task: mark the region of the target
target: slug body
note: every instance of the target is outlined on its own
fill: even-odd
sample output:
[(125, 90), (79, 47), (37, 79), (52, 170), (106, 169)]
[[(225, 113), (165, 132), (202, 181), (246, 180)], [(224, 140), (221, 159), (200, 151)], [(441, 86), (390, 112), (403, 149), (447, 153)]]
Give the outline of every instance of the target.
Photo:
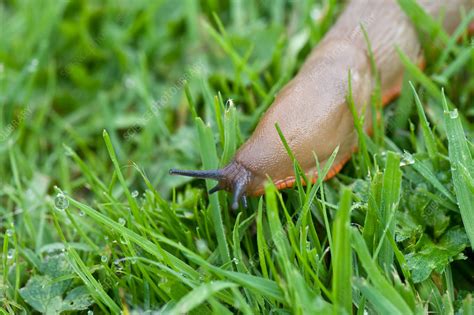
[[(279, 189), (291, 187), (295, 181), (293, 163), (284, 147), (275, 127), (278, 124), (296, 158), (310, 179), (317, 179), (315, 154), (322, 168), (335, 149), (339, 146), (338, 154), (326, 179), (334, 176), (350, 158), (358, 143), (352, 115), (347, 102), (349, 72), (351, 76), (352, 94), (357, 113), (365, 115), (365, 130), (370, 130), (372, 126), (370, 107), (371, 94), (375, 84), (375, 78), (372, 72), (368, 48), (361, 25), (366, 29), (380, 79), (384, 105), (399, 94), (401, 88), (404, 68), (399, 58), (396, 47), (403, 51), (413, 62), (421, 63), (420, 46), (415, 28), (395, 0), (353, 0), (348, 5), (335, 24), (308, 57), (297, 74), (277, 95), (274, 102), (264, 115), (250, 138), (242, 145), (229, 165), (220, 170), (198, 171), (169, 170), (173, 174), (218, 180), (218, 184), (211, 192), (223, 189), (234, 193), (233, 209), (238, 207), (238, 201), (246, 196), (263, 194), (265, 181), (270, 177)], [(452, 0), (448, 1), (424, 0), (418, 2), (429, 14), (436, 18), (440, 15), (444, 16), (444, 26), (447, 32), (452, 32), (461, 20), (461, 6), (467, 11), (473, 7), (473, 0)]]

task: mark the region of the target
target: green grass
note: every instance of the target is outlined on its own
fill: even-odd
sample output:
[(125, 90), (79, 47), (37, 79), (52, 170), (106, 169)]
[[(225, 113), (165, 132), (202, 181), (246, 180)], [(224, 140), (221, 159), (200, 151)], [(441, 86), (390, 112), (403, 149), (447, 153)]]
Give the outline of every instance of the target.
[[(429, 17), (409, 0), (398, 1), (418, 28), (427, 59), (427, 67), (423, 72), (400, 51), (406, 72), (401, 96), (385, 109), (371, 139), (362, 130), (364, 116), (353, 115), (362, 147), (337, 177), (303, 187), (304, 173), (293, 158), (298, 188), (280, 192), (272, 185), (266, 185), (264, 197), (249, 199), (249, 208), (232, 212), (228, 193), (206, 194), (214, 183), (169, 176), (168, 168), (211, 168), (224, 166), (249, 135), (278, 90), (292, 77), (308, 53), (333, 23), (343, 6), (335, 1), (198, 1), (8, 1), (0, 3), (0, 239), (2, 250), (0, 266), (0, 310), (4, 313), (135, 313), (160, 310), (170, 314), (194, 313), (245, 314), (266, 313), (287, 314), (344, 313), (371, 314), (474, 313), (474, 259), (474, 140), (474, 59), (473, 40), (464, 33), (474, 14), (469, 11), (453, 37), (442, 31), (437, 20)], [(372, 109), (380, 110), (380, 91), (374, 91)], [(312, 21), (310, 12), (326, 12), (317, 22)], [(351, 93), (347, 103), (354, 105)]]

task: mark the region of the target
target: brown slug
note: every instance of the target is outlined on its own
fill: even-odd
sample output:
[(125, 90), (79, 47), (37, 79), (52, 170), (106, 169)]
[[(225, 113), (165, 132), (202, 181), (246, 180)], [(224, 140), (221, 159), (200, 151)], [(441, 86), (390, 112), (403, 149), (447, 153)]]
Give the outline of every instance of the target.
[[(348, 89), (348, 72), (351, 76), (354, 103), (359, 114), (365, 109), (365, 128), (370, 131), (372, 124), (369, 104), (376, 79), (372, 72), (368, 48), (361, 25), (366, 30), (379, 76), (383, 104), (387, 104), (400, 93), (404, 68), (397, 51), (397, 46), (414, 62), (421, 64), (419, 40), (414, 26), (395, 0), (351, 0), (336, 22), (310, 54), (295, 77), (279, 92), (271, 106), (263, 116), (252, 135), (240, 148), (231, 162), (222, 169), (212, 170), (184, 170), (170, 169), (170, 174), (217, 180), (218, 184), (209, 193), (224, 189), (233, 192), (233, 209), (237, 208), (239, 200), (246, 202), (245, 196), (253, 196), (263, 194), (265, 181), (270, 177), (279, 189), (291, 187), (295, 181), (293, 163), (281, 141), (274, 124), (279, 125), (293, 153), (308, 177), (314, 181), (317, 175), (314, 151), (322, 168), (335, 149), (339, 146), (338, 154), (326, 179), (330, 178), (340, 171), (357, 147), (358, 141), (351, 112), (346, 102)], [(444, 16), (443, 25), (450, 34), (460, 22), (462, 9), (466, 12), (474, 6), (474, 0), (422, 0), (417, 2), (427, 13), (436, 18)]]

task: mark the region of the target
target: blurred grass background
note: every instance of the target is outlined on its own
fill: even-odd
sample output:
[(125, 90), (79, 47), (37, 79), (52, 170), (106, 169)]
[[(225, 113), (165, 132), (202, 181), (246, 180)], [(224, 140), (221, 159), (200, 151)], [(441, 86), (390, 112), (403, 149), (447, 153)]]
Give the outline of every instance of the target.
[[(306, 56), (333, 23), (343, 6), (339, 1), (263, 1), (253, 0), (227, 1), (83, 1), (1, 1), (0, 6), (0, 230), (2, 249), (0, 300), (5, 313), (28, 313), (34, 310), (47, 313), (72, 312), (104, 313), (158, 311), (181, 313), (312, 313), (316, 312), (423, 313), (472, 313), (473, 272), (471, 243), (474, 235), (472, 211), (474, 195), (473, 141), (474, 129), (474, 56), (472, 40), (465, 31), (474, 14), (466, 11), (457, 36), (451, 37), (439, 30), (438, 23), (417, 10), (412, 1), (399, 1), (419, 28), (428, 65), (424, 73), (404, 58), (407, 73), (401, 97), (386, 109), (374, 139), (363, 136), (368, 152), (358, 152), (338, 177), (326, 183), (279, 193), (269, 186), (264, 199), (252, 198), (249, 208), (231, 212), (224, 192), (208, 199), (203, 182), (168, 176), (170, 167), (190, 168), (223, 166), (251, 132), (277, 91), (290, 79)], [(416, 90), (421, 100), (415, 102)]]

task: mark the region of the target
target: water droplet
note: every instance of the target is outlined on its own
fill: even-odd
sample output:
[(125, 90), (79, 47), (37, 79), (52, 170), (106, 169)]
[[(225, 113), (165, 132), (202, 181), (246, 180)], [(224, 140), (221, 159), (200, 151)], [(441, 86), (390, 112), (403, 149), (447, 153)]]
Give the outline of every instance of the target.
[(130, 260), (132, 264), (136, 264), (138, 260), (136, 259), (138, 258), (133, 258)]
[(121, 218), (118, 219), (118, 223), (123, 226), (126, 224), (126, 220), (125, 219), (121, 217)]
[(134, 190), (131, 194), (132, 197), (134, 198), (138, 197), (139, 193), (137, 190)]
[(132, 88), (134, 87), (136, 82), (135, 82), (134, 78), (130, 76), (126, 76), (124, 82), (126, 88)]
[(34, 58), (34, 60), (33, 58), (27, 68), (27, 71), (31, 73), (36, 72), (36, 71), (38, 67), (39, 62), (38, 59)]
[(79, 217), (80, 215), (81, 217), (85, 216), (85, 212), (84, 211), (80, 211), (79, 213)]
[(453, 109), (455, 110), (449, 112), (449, 115), (451, 119), (457, 119), (459, 116), (457, 109)]
[(228, 108), (234, 106), (234, 102), (233, 99), (229, 98), (229, 100), (228, 98), (225, 104), (226, 108)]
[(14, 236), (13, 235), (13, 230), (11, 229), (7, 229), (6, 231), (6, 235), (10, 237)]
[(188, 219), (192, 219), (194, 217), (194, 213), (189, 211), (185, 211), (187, 212), (184, 212), (184, 217)]
[(234, 257), (232, 260), (232, 262), (236, 265), (240, 264), (239, 263), (239, 259)]
[(69, 202), (67, 198), (62, 193), (58, 193), (55, 198), (54, 201), (55, 208), (59, 211), (63, 211), (67, 209), (69, 205)]
[(109, 240), (109, 236), (105, 235), (107, 236), (104, 236), (104, 240), (108, 241)]
[(74, 153), (72, 149), (70, 147), (64, 146), (64, 154), (67, 156), (73, 156), (73, 152)]
[(91, 310), (88, 310), (87, 315), (92, 315), (95, 313)]
[(13, 258), (15, 254), (15, 250), (13, 249), (9, 249), (7, 253), (7, 259), (11, 259)]
[(199, 253), (202, 254), (206, 253), (208, 250), (208, 246), (206, 241), (202, 239), (198, 239), (197, 241), (196, 239), (196, 247)]
[(400, 166), (402, 166), (411, 165), (415, 163), (415, 159), (414, 159), (413, 155), (407, 152), (404, 152), (402, 161), (400, 162)]
[(124, 238), (120, 238), (120, 243), (124, 245), (128, 244), (127, 243), (125, 239)]
[(108, 257), (104, 255), (101, 256), (101, 261), (102, 263), (106, 263), (108, 261)]
[(319, 21), (323, 16), (323, 12), (319, 6), (316, 6), (312, 8), (310, 12), (310, 17), (311, 15), (312, 20), (317, 21)]

